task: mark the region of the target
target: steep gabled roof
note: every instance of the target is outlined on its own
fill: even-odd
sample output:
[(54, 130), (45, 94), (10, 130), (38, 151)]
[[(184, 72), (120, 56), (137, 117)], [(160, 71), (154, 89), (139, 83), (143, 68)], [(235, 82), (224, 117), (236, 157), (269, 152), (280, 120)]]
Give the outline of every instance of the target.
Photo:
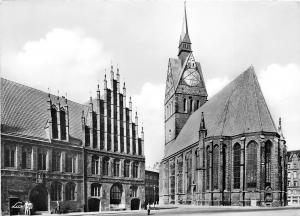
[(240, 75), (191, 115), (179, 134), (174, 143), (169, 146), (166, 146), (165, 157), (167, 157), (191, 145), (199, 140), (199, 129), (201, 117), (201, 112), (203, 112), (207, 131), (207, 137), (222, 136), (232, 136), (247, 133), (264, 131), (277, 133), (277, 130), (264, 98), (254, 71), (252, 66)]
[[(1, 78), (1, 132), (5, 134), (48, 140), (48, 137), (45, 128), (49, 119), (47, 98), (48, 100), (48, 93), (36, 89), (11, 81)], [(84, 110), (86, 114), (89, 107), (84, 105), (68, 100), (69, 118), (69, 123), (70, 141), (73, 142), (79, 143), (82, 137), (82, 125), (81, 120), (82, 112)], [(51, 95), (52, 102), (56, 104), (56, 96)]]

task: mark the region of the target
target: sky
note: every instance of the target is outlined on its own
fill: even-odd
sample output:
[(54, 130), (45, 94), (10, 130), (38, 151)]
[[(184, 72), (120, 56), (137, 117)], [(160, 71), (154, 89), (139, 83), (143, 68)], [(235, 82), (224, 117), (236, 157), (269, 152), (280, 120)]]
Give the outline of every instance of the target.
[[(144, 127), (146, 165), (150, 166), (162, 159), (164, 147), (164, 97), (168, 58), (177, 56), (179, 39), (183, 20), (183, 1), (160, 1), (156, 0), (138, 1), (80, 0), (17, 0), (13, 1), (3, 1), (0, 7), (1, 77), (48, 92), (48, 87), (53, 94), (68, 95), (69, 99), (82, 103), (87, 102), (90, 95), (95, 97), (97, 83), (103, 88), (104, 71), (109, 71), (111, 65), (120, 69), (121, 81), (126, 83), (128, 97), (132, 95), (133, 109), (139, 113), (139, 125)], [(194, 56), (201, 65), (208, 92), (209, 98), (253, 64), (266, 100), (275, 122), (278, 126), (278, 118), (282, 117), (283, 131), (287, 142), (288, 150), (300, 149), (300, 101), (300, 2), (262, 1), (187, 1), (187, 15), (189, 31)]]

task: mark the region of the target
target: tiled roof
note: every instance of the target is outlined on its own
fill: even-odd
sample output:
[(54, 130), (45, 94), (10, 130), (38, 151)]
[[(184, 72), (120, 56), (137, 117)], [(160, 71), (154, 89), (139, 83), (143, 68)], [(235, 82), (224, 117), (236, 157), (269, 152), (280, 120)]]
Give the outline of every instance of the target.
[(224, 88), (190, 116), (188, 120), (176, 139), (170, 146), (166, 145), (165, 158), (191, 145), (199, 140), (199, 129), (201, 116), (201, 112), (203, 112), (207, 131), (207, 137), (220, 136), (232, 136), (245, 133), (265, 131), (266, 132), (273, 132), (277, 133), (277, 130), (266, 103), (261, 90), (256, 76), (253, 67), (250, 67)]
[[(45, 127), (50, 115), (47, 110), (49, 106), (47, 102), (48, 97), (48, 93), (36, 89), (11, 81), (1, 78), (1, 132), (5, 134), (42, 139), (48, 139), (47, 133)], [(82, 136), (82, 129), (81, 118), (83, 109), (87, 114), (88, 106), (87, 106), (68, 100), (69, 118), (69, 125), (70, 141), (79, 144)], [(52, 103), (56, 104), (57, 100), (55, 95), (51, 95)], [(60, 98), (61, 105), (65, 105), (64, 99)]]

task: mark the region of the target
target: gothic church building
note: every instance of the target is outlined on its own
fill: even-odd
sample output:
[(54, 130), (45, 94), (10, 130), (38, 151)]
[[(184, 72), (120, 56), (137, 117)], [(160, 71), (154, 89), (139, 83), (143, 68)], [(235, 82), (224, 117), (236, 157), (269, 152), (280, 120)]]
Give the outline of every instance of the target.
[(193, 54), (188, 30), (186, 10), (185, 8), (183, 27), (179, 43), (178, 57), (169, 59), (168, 66), (165, 97), (165, 146), (164, 157), (161, 162), (160, 171), (159, 195), (161, 204), (227, 205), (244, 206), (249, 205), (272, 206), (286, 206), (287, 172), (286, 144), (281, 132), (281, 125), (277, 130), (259, 85), (253, 66), (250, 67), (236, 78), (208, 101), (207, 93), (200, 63), (196, 61)]

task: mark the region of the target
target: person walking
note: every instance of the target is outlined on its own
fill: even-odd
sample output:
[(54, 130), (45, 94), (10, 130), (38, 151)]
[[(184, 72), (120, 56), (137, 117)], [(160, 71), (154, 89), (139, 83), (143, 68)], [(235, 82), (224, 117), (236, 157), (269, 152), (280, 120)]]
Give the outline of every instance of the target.
[(28, 209), (29, 211), (28, 206), (28, 201), (26, 200), (24, 205), (25, 211), (25, 215), (29, 215)]
[(149, 216), (150, 214), (150, 206), (148, 201), (147, 208), (147, 212)]
[(28, 214), (31, 215), (33, 207), (33, 205), (31, 201), (29, 201), (28, 204)]

